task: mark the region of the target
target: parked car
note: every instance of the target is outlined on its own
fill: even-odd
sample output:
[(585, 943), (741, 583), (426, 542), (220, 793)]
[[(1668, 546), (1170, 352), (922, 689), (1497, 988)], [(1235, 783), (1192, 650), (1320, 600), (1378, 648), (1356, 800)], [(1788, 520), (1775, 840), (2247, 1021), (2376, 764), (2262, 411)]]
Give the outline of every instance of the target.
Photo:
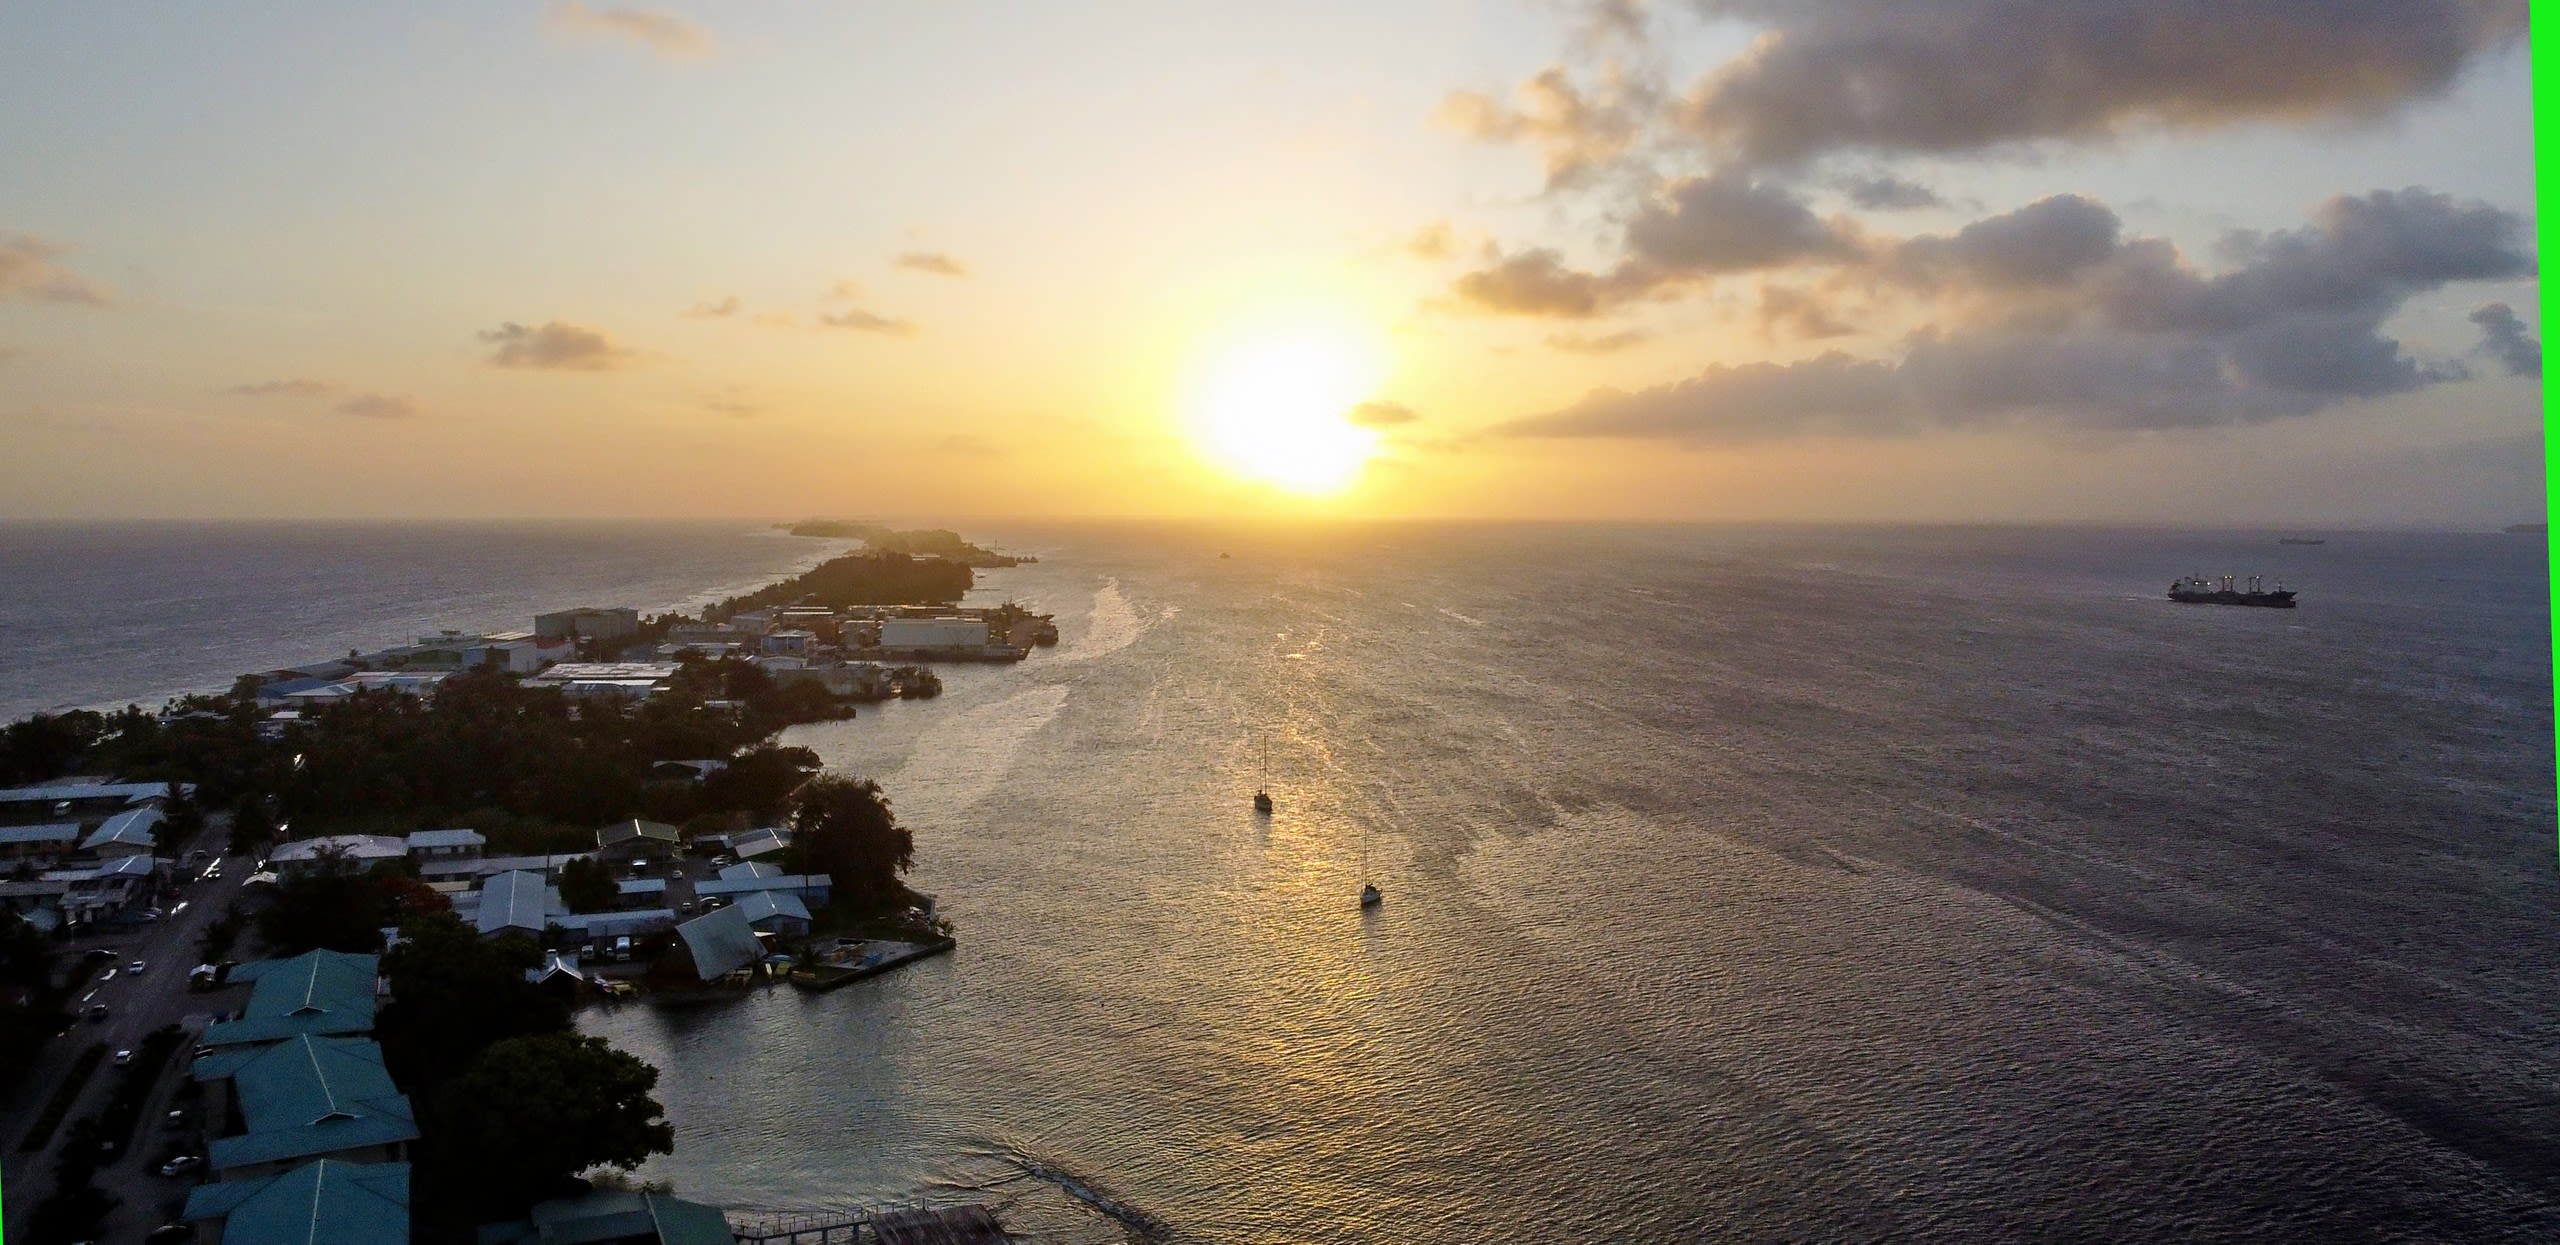
[(174, 1129), (183, 1127), (187, 1122), (185, 1110), (181, 1109), (172, 1109), (166, 1113), (164, 1120), (165, 1126)]
[(204, 1160), (201, 1156), (191, 1155), (181, 1155), (170, 1160), (159, 1168), (159, 1174), (163, 1176), (174, 1176), (194, 1169), (202, 1165)]
[(126, 972), (130, 975), (140, 975), (145, 972), (146, 964), (143, 960), (137, 959), (129, 962), (126, 966)]
[(91, 1022), (102, 1022), (108, 1018), (109, 1012), (108, 1006), (102, 1003), (96, 1003), (86, 1008), (83, 1014), (85, 1019)]
[(678, 908), (679, 915), (691, 915), (695, 913), (697, 908), (696, 902), (692, 900), (680, 901)]
[(119, 1049), (114, 1052), (112, 1059), (114, 1065), (120, 1067), (126, 1066), (131, 1063), (134, 1053), (131, 1049)]

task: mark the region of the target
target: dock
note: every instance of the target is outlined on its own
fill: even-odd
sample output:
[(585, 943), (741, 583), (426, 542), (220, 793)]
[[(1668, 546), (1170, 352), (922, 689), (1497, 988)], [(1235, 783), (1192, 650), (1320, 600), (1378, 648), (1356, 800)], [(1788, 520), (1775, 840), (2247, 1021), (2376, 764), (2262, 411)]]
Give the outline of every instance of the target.
[(819, 991), (831, 990), (865, 978), (881, 974), (918, 960), (949, 952), (956, 947), (956, 941), (948, 936), (921, 943), (897, 942), (865, 942), (851, 950), (812, 965), (792, 968), (789, 977), (791, 984), (804, 990)]

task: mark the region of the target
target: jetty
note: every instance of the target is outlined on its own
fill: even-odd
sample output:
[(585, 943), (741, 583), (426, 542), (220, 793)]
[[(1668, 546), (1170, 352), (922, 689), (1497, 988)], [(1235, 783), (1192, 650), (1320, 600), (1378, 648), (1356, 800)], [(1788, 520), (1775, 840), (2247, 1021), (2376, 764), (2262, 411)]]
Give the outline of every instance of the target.
[(920, 942), (868, 940), (840, 942), (835, 949), (821, 954), (814, 963), (793, 967), (788, 978), (792, 986), (811, 991), (826, 991), (893, 970), (908, 963), (949, 952), (956, 947), (956, 940), (946, 936)]
[(839, 1215), (786, 1217), (759, 1223), (740, 1223), (733, 1219), (729, 1226), (739, 1245), (1000, 1245), (1011, 1240), (989, 1208), (975, 1204), (945, 1209), (904, 1208), (868, 1210)]

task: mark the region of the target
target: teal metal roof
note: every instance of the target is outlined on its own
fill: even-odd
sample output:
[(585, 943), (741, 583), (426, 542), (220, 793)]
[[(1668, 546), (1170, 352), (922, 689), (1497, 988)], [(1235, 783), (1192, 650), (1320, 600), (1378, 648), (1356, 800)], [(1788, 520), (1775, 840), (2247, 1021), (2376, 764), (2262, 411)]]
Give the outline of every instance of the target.
[(242, 1135), (214, 1140), (208, 1148), (208, 1161), (215, 1170), (413, 1140), (419, 1136), (413, 1107), (385, 1072), (380, 1047), (369, 1039), (303, 1036), (281, 1042), (238, 1064), (231, 1077), (246, 1131)]
[(410, 1166), (406, 1163), (358, 1164), (325, 1159), (270, 1176), (200, 1185), (189, 1194), (183, 1217), (189, 1220), (223, 1219), (223, 1240), (271, 1245), (400, 1245), (408, 1243)]
[(480, 1245), (594, 1245), (601, 1242), (655, 1242), (661, 1245), (734, 1245), (735, 1238), (720, 1208), (653, 1193), (599, 1190), (576, 1197), (551, 1200), (533, 1205), (527, 1220), (482, 1226), (477, 1234)]
[(202, 1044), (216, 1046), (273, 1041), (301, 1035), (339, 1035), (369, 1032), (373, 1025), (378, 957), (319, 950), (286, 959), (253, 962), (234, 969), (228, 980), (254, 982), (251, 995), (238, 1020), (208, 1026)]

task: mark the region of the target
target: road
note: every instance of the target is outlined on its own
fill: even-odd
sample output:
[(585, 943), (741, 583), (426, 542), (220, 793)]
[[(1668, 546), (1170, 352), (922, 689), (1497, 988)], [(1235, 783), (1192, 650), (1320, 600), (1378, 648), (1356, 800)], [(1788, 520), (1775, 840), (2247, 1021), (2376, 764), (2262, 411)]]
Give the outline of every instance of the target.
[[(184, 872), (168, 915), (135, 931), (74, 938), (63, 953), (76, 959), (100, 947), (114, 952), (113, 977), (105, 978), (105, 961), (88, 962), (88, 985), (71, 996), (75, 1013), (97, 1002), (110, 1011), (103, 1022), (81, 1021), (46, 1047), (17, 1097), (0, 1106), (0, 1198), (5, 1198), (6, 1239), (18, 1240), (34, 1207), (52, 1192), (54, 1160), (70, 1123), (103, 1110), (116, 1082), (129, 1073), (106, 1062), (91, 1078), (45, 1150), (25, 1154), (18, 1147), (81, 1051), (93, 1041), (105, 1041), (111, 1050), (138, 1049), (145, 1034), (173, 1022), (198, 1033), (216, 1010), (236, 1010), (247, 995), (242, 986), (209, 993), (189, 992), (186, 981), (206, 928), (229, 910), (251, 873), (252, 859), (217, 857), (224, 876), (202, 881), (203, 862)], [(98, 1169), (97, 1183), (122, 1203), (108, 1221), (104, 1240), (133, 1241), (172, 1217), (169, 1210), (204, 1173), (161, 1178), (156, 1169), (177, 1137), (161, 1125), (185, 1077), (191, 1042), (182, 1046), (160, 1070), (142, 1118), (125, 1153)], [(222, 841), (222, 830), (210, 827), (196, 839), (209, 847)], [(136, 958), (145, 962), (145, 972), (133, 975), (126, 966)]]

